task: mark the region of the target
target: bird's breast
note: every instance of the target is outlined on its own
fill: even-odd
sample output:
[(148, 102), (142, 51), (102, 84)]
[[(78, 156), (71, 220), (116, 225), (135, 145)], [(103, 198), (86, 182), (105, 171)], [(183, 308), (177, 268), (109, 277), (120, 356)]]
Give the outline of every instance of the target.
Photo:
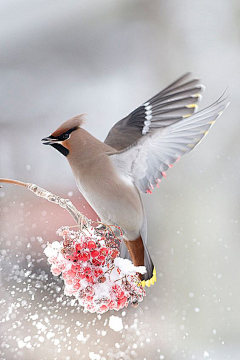
[(130, 175), (126, 173), (123, 169), (116, 169), (109, 159), (107, 155), (103, 156), (99, 156), (95, 159), (87, 161), (77, 167), (74, 167), (73, 170), (76, 180), (78, 188), (88, 202), (98, 215), (100, 219), (110, 223), (115, 223), (124, 228), (128, 228), (132, 226), (134, 229), (138, 229), (142, 221), (142, 203), (137, 189), (136, 188)]

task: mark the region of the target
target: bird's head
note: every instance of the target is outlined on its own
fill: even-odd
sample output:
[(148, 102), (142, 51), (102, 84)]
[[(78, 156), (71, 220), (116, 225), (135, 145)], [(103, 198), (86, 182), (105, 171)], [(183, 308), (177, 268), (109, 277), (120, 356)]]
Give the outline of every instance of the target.
[(74, 135), (75, 131), (76, 131), (80, 128), (84, 121), (84, 119), (83, 121), (84, 115), (82, 114), (70, 119), (65, 122), (59, 127), (49, 136), (45, 138), (42, 139), (44, 145), (50, 145), (53, 147), (65, 156), (68, 156), (71, 142), (70, 138)]

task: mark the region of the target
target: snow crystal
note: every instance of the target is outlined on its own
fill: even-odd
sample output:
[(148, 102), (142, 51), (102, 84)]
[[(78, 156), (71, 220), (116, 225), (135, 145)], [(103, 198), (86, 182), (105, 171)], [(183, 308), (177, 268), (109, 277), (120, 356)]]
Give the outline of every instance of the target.
[(54, 333), (50, 331), (49, 331), (46, 336), (47, 338), (48, 339), (49, 339), (55, 336), (55, 333)]
[(138, 273), (145, 274), (146, 272), (146, 267), (144, 266), (137, 266), (139, 267), (134, 266), (132, 262), (130, 260), (121, 258), (120, 259), (119, 257), (114, 260), (114, 264), (120, 269), (123, 274), (128, 275)]
[(31, 340), (31, 336), (28, 336), (24, 338), (24, 341), (25, 343), (30, 341)]
[(18, 346), (20, 349), (24, 347), (25, 345), (24, 341), (20, 340), (18, 342)]
[(76, 336), (78, 337), (76, 337), (78, 341), (83, 342), (81, 343), (85, 344), (90, 336), (89, 334), (85, 335), (87, 336), (85, 337), (82, 331), (80, 331), (80, 333)]
[(116, 316), (112, 316), (114, 315), (110, 316), (109, 321), (109, 327), (113, 330), (117, 332), (122, 330), (123, 329), (123, 325), (122, 320), (120, 317)]
[(56, 241), (51, 244), (48, 243), (47, 247), (44, 250), (44, 252), (47, 257), (57, 257), (59, 251), (61, 247), (61, 244), (58, 242)]
[(92, 360), (100, 360), (101, 358), (102, 357), (98, 354), (93, 353), (95, 352), (89, 352), (89, 358)]

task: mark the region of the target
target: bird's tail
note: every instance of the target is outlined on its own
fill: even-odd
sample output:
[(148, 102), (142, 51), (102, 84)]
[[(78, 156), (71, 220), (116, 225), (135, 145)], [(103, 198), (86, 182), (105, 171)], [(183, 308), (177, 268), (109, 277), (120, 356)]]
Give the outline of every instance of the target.
[(142, 203), (143, 213), (143, 222), (140, 230), (140, 234), (143, 242), (144, 250), (144, 264), (146, 268), (147, 272), (143, 277), (142, 284), (143, 287), (147, 286), (149, 287), (154, 284), (157, 280), (156, 275), (156, 270), (148, 250), (147, 247), (147, 221), (146, 212), (143, 204)]
[(142, 286), (145, 287), (145, 286), (149, 287), (154, 284), (157, 280), (156, 275), (156, 270), (149, 253), (146, 245), (144, 241), (143, 240), (144, 250), (144, 265), (146, 268), (147, 272), (143, 275), (143, 279), (141, 282)]

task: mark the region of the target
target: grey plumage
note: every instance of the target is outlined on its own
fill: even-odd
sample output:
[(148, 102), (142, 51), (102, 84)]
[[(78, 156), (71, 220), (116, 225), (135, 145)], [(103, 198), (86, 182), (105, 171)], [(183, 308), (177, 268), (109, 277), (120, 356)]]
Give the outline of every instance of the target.
[(192, 150), (203, 138), (207, 134), (209, 129), (222, 112), (228, 106), (228, 97), (221, 97), (218, 101), (203, 110), (198, 112), (187, 118), (184, 118), (166, 127), (155, 130), (140, 138), (134, 143), (127, 148), (114, 154), (110, 154), (111, 159), (116, 167), (120, 167), (124, 162), (126, 172), (131, 172), (135, 184), (139, 190), (144, 193), (149, 192), (156, 186), (159, 180), (164, 176), (166, 171), (179, 159), (185, 154)]
[[(146, 121), (150, 121), (149, 128), (147, 132), (151, 132), (163, 127), (168, 126), (182, 119), (187, 116), (189, 116), (197, 110), (197, 106), (196, 103), (201, 100), (202, 95), (201, 95), (205, 88), (204, 86), (200, 84), (198, 79), (189, 80), (192, 74), (188, 73), (186, 74), (151, 98), (132, 112), (126, 117), (118, 122), (113, 126), (104, 142), (118, 150), (121, 150), (129, 146), (143, 136), (142, 132)], [(152, 116), (151, 120), (148, 120), (150, 116)]]

